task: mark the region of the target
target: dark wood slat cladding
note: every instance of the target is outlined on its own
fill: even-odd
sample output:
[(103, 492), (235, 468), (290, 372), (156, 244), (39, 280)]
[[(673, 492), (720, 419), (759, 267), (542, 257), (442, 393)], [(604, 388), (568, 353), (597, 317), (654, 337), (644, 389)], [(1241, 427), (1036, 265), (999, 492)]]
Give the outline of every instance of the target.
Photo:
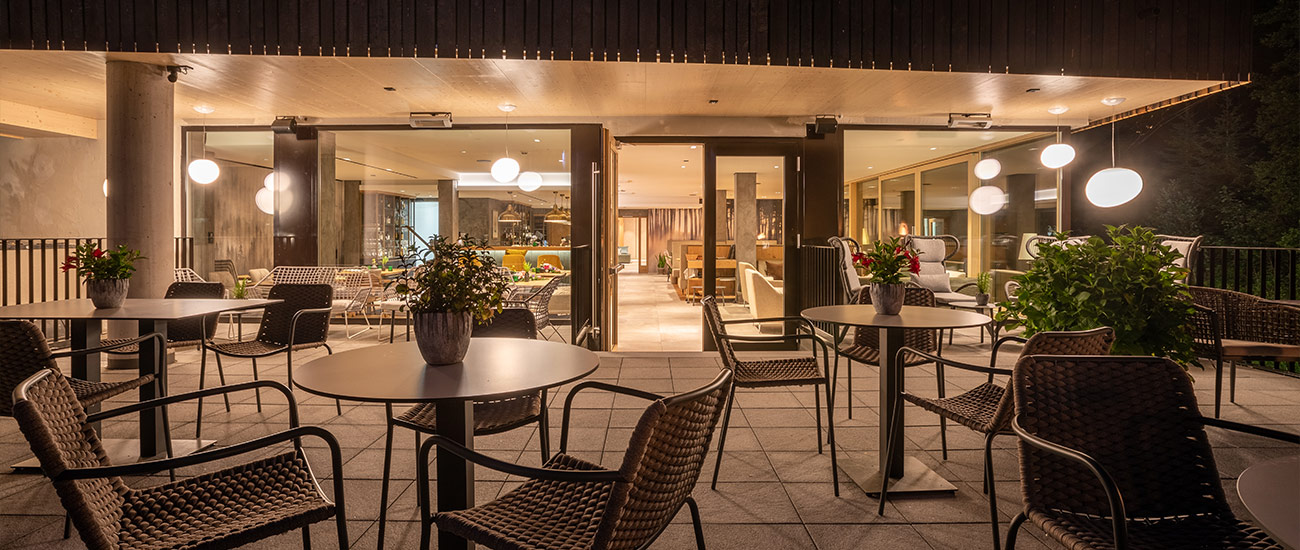
[(615, 60), (868, 68), (908, 70), (1227, 80), (1244, 80), (1250, 71), (1252, 3), (1224, 0), (764, 0), (8, 0), (0, 4), (0, 48), (13, 49), (401, 57)]

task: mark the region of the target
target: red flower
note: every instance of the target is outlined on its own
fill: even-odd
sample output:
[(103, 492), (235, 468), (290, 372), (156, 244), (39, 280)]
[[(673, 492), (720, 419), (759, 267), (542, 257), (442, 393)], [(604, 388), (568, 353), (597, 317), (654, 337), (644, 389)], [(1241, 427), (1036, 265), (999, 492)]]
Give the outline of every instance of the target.
[(97, 248), (93, 251), (92, 255), (96, 258), (100, 258), (104, 255), (104, 251), (98, 248)]
[(918, 257), (912, 256), (910, 259), (909, 271), (914, 274), (919, 274), (920, 270), (920, 262)]
[(66, 273), (68, 271), (77, 268), (77, 259), (73, 256), (67, 256), (64, 262), (61, 266), (61, 270)]

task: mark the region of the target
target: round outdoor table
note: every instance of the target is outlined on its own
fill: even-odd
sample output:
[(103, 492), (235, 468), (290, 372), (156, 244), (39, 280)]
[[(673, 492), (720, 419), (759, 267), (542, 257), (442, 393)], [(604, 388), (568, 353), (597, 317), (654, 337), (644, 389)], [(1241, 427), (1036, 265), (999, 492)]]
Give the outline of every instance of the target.
[[(879, 494), (881, 486), (881, 473), (886, 470), (888, 442), (895, 430), (902, 430), (904, 425), (902, 413), (895, 416), (888, 414), (899, 403), (903, 380), (902, 365), (895, 363), (898, 350), (903, 346), (905, 329), (930, 329), (937, 330), (983, 326), (991, 321), (990, 317), (973, 312), (933, 307), (904, 306), (898, 315), (878, 315), (872, 305), (853, 304), (815, 307), (801, 311), (801, 316), (810, 321), (853, 327), (878, 328), (880, 352), (880, 421), (878, 462), (874, 464), (864, 455), (849, 455), (839, 461), (841, 468), (868, 494)], [(903, 445), (895, 445), (891, 451), (893, 468), (889, 473), (891, 493), (901, 493), (955, 491), (955, 487), (917, 459), (903, 456)]]
[(1300, 521), (1297, 521), (1296, 511), (1300, 509), (1300, 456), (1290, 456), (1272, 460), (1249, 467), (1238, 477), (1237, 490), (1241, 501), (1260, 526), (1274, 539), (1291, 548), (1300, 548)]
[[(473, 338), (464, 361), (453, 365), (429, 366), (422, 358), (415, 342), (379, 345), (340, 352), (313, 360), (294, 370), (295, 385), (310, 393), (330, 398), (377, 403), (435, 403), (437, 433), (473, 449), (473, 402), (526, 394), (574, 381), (592, 373), (599, 365), (599, 358), (589, 350), (559, 342), (510, 338)], [(474, 473), (472, 464), (438, 447), (437, 452), (437, 505), (440, 512), (474, 507)], [(468, 548), (465, 540), (440, 530), (438, 549)]]

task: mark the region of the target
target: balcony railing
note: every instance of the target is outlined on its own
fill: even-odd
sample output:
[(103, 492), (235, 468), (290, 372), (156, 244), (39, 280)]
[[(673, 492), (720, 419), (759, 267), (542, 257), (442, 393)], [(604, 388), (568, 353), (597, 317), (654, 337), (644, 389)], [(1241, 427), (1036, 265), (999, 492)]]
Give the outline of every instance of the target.
[(1233, 290), (1275, 300), (1296, 300), (1298, 289), (1297, 279), (1300, 274), (1300, 249), (1286, 248), (1204, 246), (1201, 250), (1192, 278), (1193, 285)]

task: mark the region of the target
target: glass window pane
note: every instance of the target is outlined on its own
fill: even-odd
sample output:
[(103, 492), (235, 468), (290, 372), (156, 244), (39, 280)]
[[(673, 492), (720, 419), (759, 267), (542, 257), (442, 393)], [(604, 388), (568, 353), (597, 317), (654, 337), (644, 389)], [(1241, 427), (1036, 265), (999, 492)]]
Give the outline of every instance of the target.
[(988, 244), (986, 251), (986, 268), (1023, 270), (1028, 268), (1030, 259), (1024, 249), (1025, 240), (1035, 235), (1050, 234), (1056, 230), (1057, 188), (1058, 170), (1044, 167), (1039, 160), (1040, 150), (1055, 139), (1048, 137), (1008, 148), (985, 153), (983, 158), (996, 158), (1002, 165), (1001, 174), (984, 184), (994, 185), (1004, 190), (1007, 196), (1007, 205), (996, 213), (985, 217), (984, 226)]
[(277, 195), (265, 184), (273, 171), (273, 133), (266, 131), (185, 131), (186, 149), (185, 167), (195, 160), (207, 159), (214, 162), (219, 170), (217, 179), (205, 184), (197, 182), (186, 172), (185, 178), (189, 234), (195, 236), (193, 269), (203, 278), (233, 287), (236, 277), (248, 274), (251, 269), (269, 269), (273, 267), (273, 226)]
[(967, 200), (968, 172), (967, 163), (962, 162), (939, 168), (923, 171), (920, 175), (922, 187), (922, 222), (919, 233), (923, 235), (954, 235), (960, 244), (959, 250), (948, 260), (949, 270), (967, 271)]
[[(735, 294), (744, 309), (728, 306), (723, 309), (724, 319), (784, 316), (784, 302), (782, 287), (786, 268), (783, 243), (784, 181), (784, 157), (721, 157), (717, 159), (717, 188), (720, 198), (724, 192), (728, 206), (728, 226), (732, 239), (724, 241), (723, 233), (718, 231), (717, 286), (719, 295)], [(757, 327), (744, 324), (735, 325), (738, 332), (782, 332), (781, 323), (768, 323)]]
[(878, 180), (874, 179), (860, 183), (861, 189), (862, 211), (862, 232), (857, 237), (860, 243), (872, 242), (878, 239), (880, 218), (879, 205), (879, 197), (880, 193)]
[(899, 237), (914, 233), (915, 197), (914, 174), (906, 174), (883, 181), (882, 188), (882, 236), (887, 237)]

